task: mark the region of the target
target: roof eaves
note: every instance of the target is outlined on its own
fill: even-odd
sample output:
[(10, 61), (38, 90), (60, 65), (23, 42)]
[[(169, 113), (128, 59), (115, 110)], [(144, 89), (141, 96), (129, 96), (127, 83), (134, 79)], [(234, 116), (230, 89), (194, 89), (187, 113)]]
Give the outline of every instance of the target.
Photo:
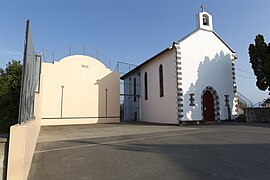
[(183, 41), (195, 33), (201, 29), (197, 29), (195, 30), (181, 39), (177, 41), (175, 41), (179, 43)]
[(218, 37), (219, 40), (233, 53), (237, 53), (221, 38), (216, 32), (212, 31), (203, 29), (196, 29), (196, 30), (192, 32), (178, 41), (176, 42), (180, 42), (179, 43), (183, 41), (188, 38), (194, 34), (198, 31), (200, 30), (212, 32), (216, 37)]
[(233, 53), (237, 53), (222, 39), (216, 32), (212, 31), (214, 35), (215, 34), (217, 36), (220, 41), (222, 41), (222, 43)]
[(157, 57), (166, 52), (167, 52), (167, 51), (172, 49), (172, 46), (169, 47), (160, 52), (144, 62), (133, 69), (127, 73), (120, 77), (120, 79), (124, 80), (124, 79), (132, 74), (133, 74), (139, 71), (141, 67), (155, 59)]

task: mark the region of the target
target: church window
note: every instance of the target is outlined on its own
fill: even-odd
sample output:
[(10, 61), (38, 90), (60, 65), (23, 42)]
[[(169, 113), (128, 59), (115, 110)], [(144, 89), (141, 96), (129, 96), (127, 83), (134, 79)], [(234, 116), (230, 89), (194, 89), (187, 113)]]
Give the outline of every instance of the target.
[(164, 91), (163, 76), (163, 67), (161, 64), (159, 67), (159, 81), (160, 93), (160, 97), (164, 97)]
[(145, 96), (145, 100), (149, 99), (148, 98), (148, 87), (147, 76), (147, 72), (145, 72), (144, 77), (144, 86)]
[(136, 78), (134, 78), (134, 92), (133, 90), (134, 96), (134, 102), (136, 102)]
[(194, 100), (195, 102), (194, 93), (191, 93), (189, 94), (190, 98), (189, 97), (190, 104), (188, 105), (192, 106), (195, 106)]
[(204, 14), (203, 17), (203, 25), (209, 26), (209, 19), (208, 15)]

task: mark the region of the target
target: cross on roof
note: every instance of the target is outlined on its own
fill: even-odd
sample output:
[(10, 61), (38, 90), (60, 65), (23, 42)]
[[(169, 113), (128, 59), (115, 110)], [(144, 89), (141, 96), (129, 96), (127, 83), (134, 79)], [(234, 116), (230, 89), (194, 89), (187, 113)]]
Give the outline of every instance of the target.
[(204, 12), (205, 8), (205, 7), (206, 6), (202, 5), (201, 4), (202, 12)]

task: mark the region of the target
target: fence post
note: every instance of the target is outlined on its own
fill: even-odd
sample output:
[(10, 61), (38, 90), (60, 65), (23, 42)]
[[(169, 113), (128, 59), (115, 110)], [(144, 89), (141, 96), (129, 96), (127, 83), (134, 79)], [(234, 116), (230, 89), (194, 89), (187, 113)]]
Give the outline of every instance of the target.
[(63, 96), (64, 90), (63, 92), (64, 88), (64, 85), (62, 85), (61, 88), (62, 88), (61, 95), (61, 119), (63, 116)]
[(108, 89), (106, 87), (105, 91), (106, 93), (106, 97), (104, 98), (106, 98), (105, 111), (105, 117), (107, 117), (107, 104), (108, 106), (107, 101)]

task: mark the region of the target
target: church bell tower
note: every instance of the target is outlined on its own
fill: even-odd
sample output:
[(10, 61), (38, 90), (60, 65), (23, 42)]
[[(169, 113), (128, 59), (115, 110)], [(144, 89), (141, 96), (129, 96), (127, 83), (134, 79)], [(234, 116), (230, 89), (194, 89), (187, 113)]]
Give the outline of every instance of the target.
[(205, 12), (205, 8), (203, 4), (202, 7), (201, 5), (202, 11), (198, 14), (196, 16), (196, 28), (198, 29), (202, 29), (210, 31), (213, 31), (213, 28), (212, 17), (209, 13)]

